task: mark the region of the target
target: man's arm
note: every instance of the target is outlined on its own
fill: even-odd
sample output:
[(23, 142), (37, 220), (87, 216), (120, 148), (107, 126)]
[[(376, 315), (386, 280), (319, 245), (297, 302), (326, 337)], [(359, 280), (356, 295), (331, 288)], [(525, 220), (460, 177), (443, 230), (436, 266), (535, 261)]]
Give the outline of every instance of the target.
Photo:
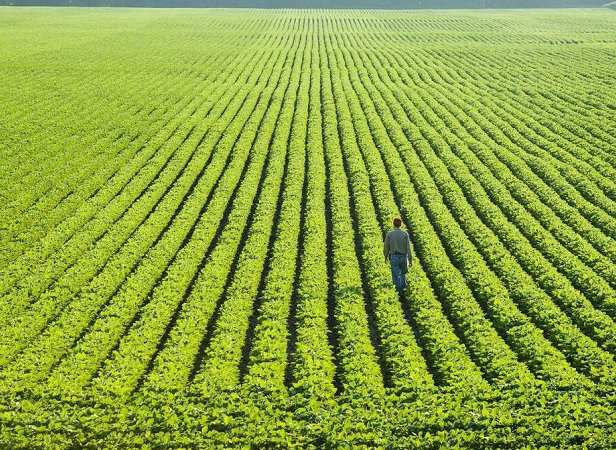
[(410, 244), (410, 238), (408, 234), (408, 232), (406, 238), (407, 253), (409, 261), (409, 264), (412, 265), (413, 263), (413, 257)]
[(386, 236), (384, 241), (383, 252), (385, 260), (388, 261), (389, 253), (389, 232)]

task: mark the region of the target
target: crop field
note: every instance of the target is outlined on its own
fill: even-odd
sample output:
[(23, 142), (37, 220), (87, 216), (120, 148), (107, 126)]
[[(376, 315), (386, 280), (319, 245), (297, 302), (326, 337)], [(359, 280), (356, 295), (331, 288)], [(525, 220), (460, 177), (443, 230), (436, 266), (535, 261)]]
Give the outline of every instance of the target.
[[(427, 447), (616, 446), (616, 13), (610, 9), (467, 11), (49, 9), (0, 8), (0, 446), (5, 447), (254, 447)], [(382, 251), (383, 238), (395, 216), (403, 217), (415, 257), (404, 296), (397, 297)]]

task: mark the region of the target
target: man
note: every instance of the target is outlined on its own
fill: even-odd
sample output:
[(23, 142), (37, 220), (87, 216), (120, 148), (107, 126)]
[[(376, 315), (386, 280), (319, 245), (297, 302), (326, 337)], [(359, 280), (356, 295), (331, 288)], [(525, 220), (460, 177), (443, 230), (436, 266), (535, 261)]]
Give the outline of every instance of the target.
[(386, 262), (390, 262), (391, 266), (393, 284), (394, 284), (397, 292), (402, 296), (406, 282), (406, 275), (408, 268), (413, 262), (410, 244), (410, 239), (408, 233), (400, 228), (402, 224), (402, 220), (397, 217), (392, 220), (395, 228), (387, 233), (384, 243), (384, 247), (383, 251)]

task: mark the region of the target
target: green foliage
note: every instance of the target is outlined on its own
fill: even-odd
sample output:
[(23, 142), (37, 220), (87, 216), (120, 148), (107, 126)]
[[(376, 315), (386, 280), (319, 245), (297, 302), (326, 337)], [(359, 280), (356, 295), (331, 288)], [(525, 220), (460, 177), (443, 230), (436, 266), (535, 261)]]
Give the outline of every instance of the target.
[[(0, 137), (0, 448), (227, 448), (231, 447), (368, 448), (455, 448), (616, 447), (616, 152), (615, 17), (606, 10), (408, 12), (309, 10), (50, 10), (5, 8), (0, 19)], [(403, 297), (395, 294), (381, 245), (395, 215), (403, 218), (415, 256)]]

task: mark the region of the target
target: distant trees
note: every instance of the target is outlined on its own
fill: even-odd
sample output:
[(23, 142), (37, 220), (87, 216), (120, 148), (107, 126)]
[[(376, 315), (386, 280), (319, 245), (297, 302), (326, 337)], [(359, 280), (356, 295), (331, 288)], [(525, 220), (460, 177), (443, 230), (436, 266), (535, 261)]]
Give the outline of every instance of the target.
[[(181, 8), (216, 7), (291, 8), (359, 8), (392, 9), (422, 9), (463, 8), (525, 8), (576, 7), (599, 7), (605, 4), (604, 0), (381, 0), (376, 2), (372, 0), (2, 0), (2, 4), (17, 6), (39, 6), (46, 5), (50, 6), (131, 7)], [(611, 7), (616, 8), (616, 4), (612, 3)]]

